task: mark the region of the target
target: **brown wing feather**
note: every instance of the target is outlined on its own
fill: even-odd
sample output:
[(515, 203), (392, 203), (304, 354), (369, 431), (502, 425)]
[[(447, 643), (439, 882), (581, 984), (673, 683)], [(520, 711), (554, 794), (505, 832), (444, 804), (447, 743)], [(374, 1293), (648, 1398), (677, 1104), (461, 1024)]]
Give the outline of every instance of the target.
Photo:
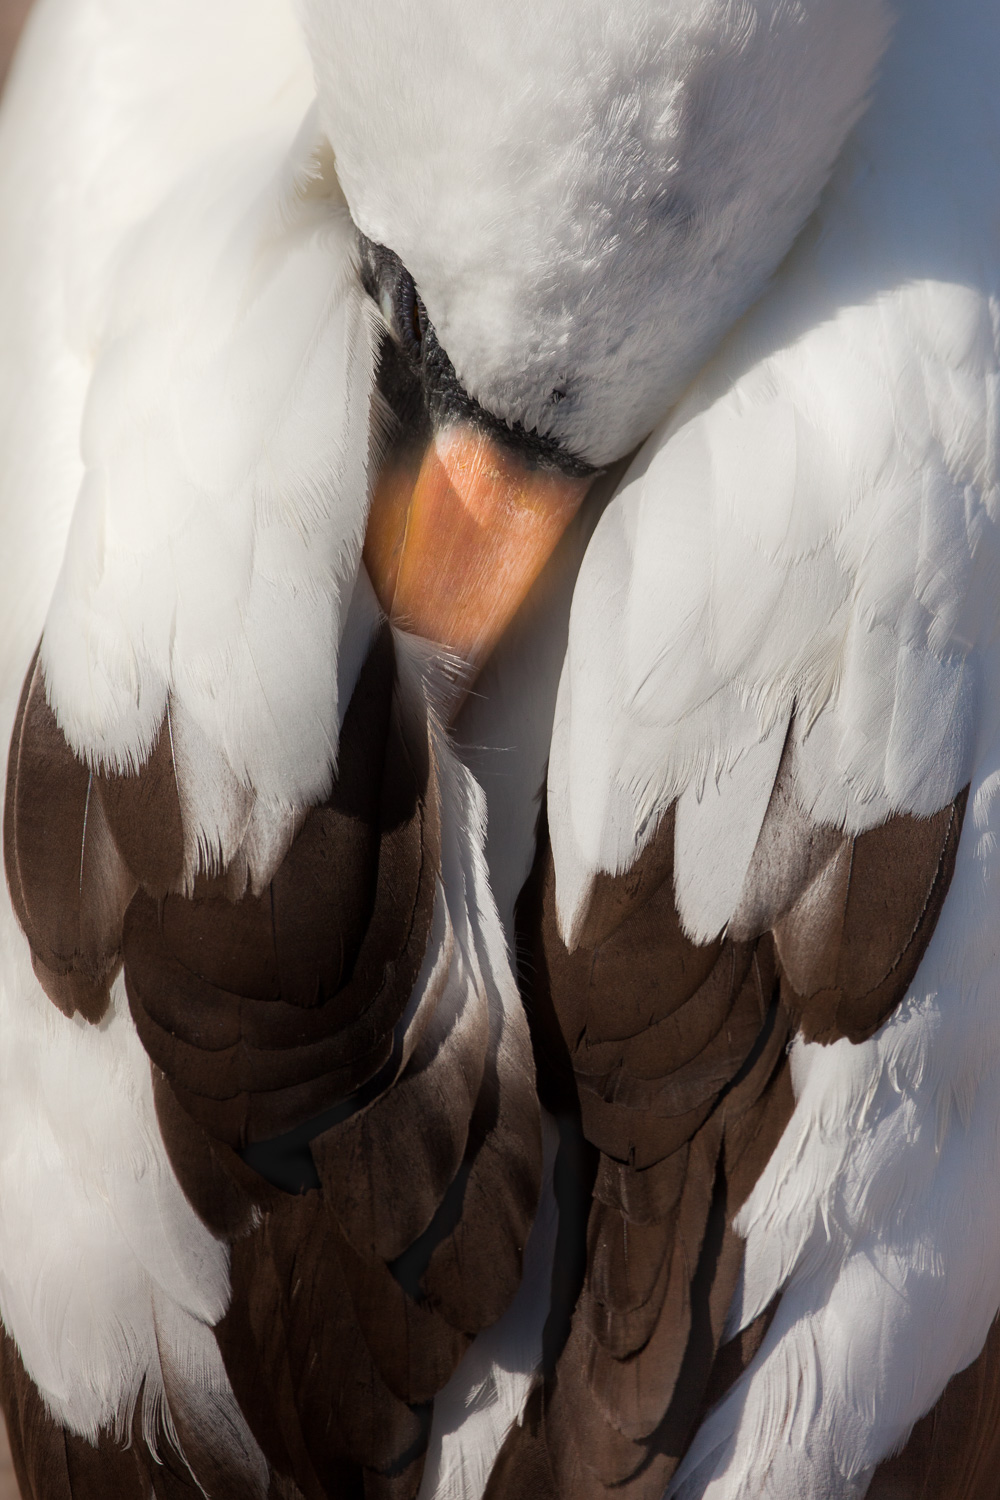
[(11, 743), (4, 822), (4, 857), (13, 906), (30, 944), (36, 974), (52, 1000), (69, 1016), (78, 1011), (93, 1023), (99, 1021), (107, 1009), (111, 982), (120, 964), (121, 920), (136, 885), (111, 836), (91, 771), (70, 751), (46, 700), (43, 676), (37, 654), (25, 680)]
[(126, 863), (138, 882), (152, 895), (160, 897), (177, 888), (184, 871), (184, 835), (168, 714), (164, 720), (152, 750), (140, 772), (116, 775), (100, 774), (95, 778), (112, 837)]
[[(225, 869), (192, 879), (168, 716), (147, 763), (135, 775), (91, 774), (71, 753), (48, 706), (40, 667), (34, 662), (22, 698), (8, 780), (7, 865), (17, 910), (44, 982), (58, 1004), (99, 1016), (120, 961), (136, 1028), (151, 1058), (160, 1129), (179, 1181), (207, 1226), (232, 1243), (233, 1304), (218, 1333), (234, 1388), (273, 1471), (272, 1489), (317, 1500), (330, 1495), (412, 1500), (420, 1481), (433, 1396), (447, 1382), (473, 1335), (502, 1314), (517, 1289), (540, 1178), (540, 1130), (527, 1033), (519, 1039), (491, 995), (462, 981), (449, 999), (448, 963), (401, 1026), (433, 933), (445, 932), (437, 765), (428, 720), (400, 698), (391, 634), (385, 628), (368, 657), (344, 721), (337, 779), (325, 804), (306, 811), (284, 860), (259, 895)], [(210, 1493), (249, 1493), (224, 1451), (225, 1423), (207, 1423), (177, 1382), (166, 1393), (188, 1464)], [(173, 1481), (164, 1469), (157, 1480), (165, 1495)]]
[[(523, 1252), (537, 1205), (541, 1162), (540, 1135), (535, 1132), (538, 1105), (526, 1043), (524, 1056), (500, 1067), (496, 1056), (489, 1060), (484, 1081), (470, 1124), (470, 1143), (460, 1201), (454, 1209), (455, 1224), (433, 1244), (421, 1286), (429, 1301), (450, 1325), (472, 1334), (494, 1323), (509, 1305), (521, 1281)], [(501, 1237), (496, 1234), (496, 1222), (509, 1225), (513, 1231)]]
[[(440, 863), (434, 758), (392, 706), (395, 672), (390, 648), (370, 658), (345, 721), (338, 781), (327, 804), (309, 814), (269, 892), (235, 901), (197, 885), (193, 897), (136, 898), (125, 923), (125, 969), (136, 1026), (176, 1100), (202, 1132), (201, 1157), (210, 1178), (231, 1164), (231, 1151), (318, 1117), (309, 1146), (320, 1190), (300, 1200), (268, 1201), (264, 1223), (234, 1251), (234, 1289), (253, 1311), (237, 1351), (219, 1334), (231, 1363), (250, 1364), (281, 1419), (278, 1439), (266, 1420), (258, 1433), (273, 1462), (307, 1491), (315, 1475), (390, 1496), (415, 1493), (429, 1421), (424, 1406), (449, 1378), (474, 1331), (501, 1313), (517, 1286), (521, 1254), (537, 1191), (537, 1173), (515, 1220), (495, 1193), (488, 1206), (463, 1200), (451, 1235), (487, 1216), (490, 1259), (504, 1261), (506, 1241), (516, 1241), (517, 1276), (504, 1286), (502, 1306), (481, 1292), (460, 1323), (425, 1286), (405, 1287), (392, 1268), (433, 1222), (469, 1151), (484, 1087), (490, 1023), (473, 999), (453, 1026), (446, 1010), (432, 1011), (400, 1075), (395, 1031), (414, 986), (430, 933)], [(186, 1152), (177, 1170), (190, 1172), (198, 1149), (175, 1128), (164, 1136)], [(534, 1098), (503, 1147), (509, 1155), (532, 1112)], [(489, 1284), (489, 1264), (481, 1253), (471, 1279)], [(374, 1093), (357, 1111), (348, 1097), (367, 1085)], [(189, 1190), (195, 1203), (211, 1198), (208, 1182)], [(339, 1105), (343, 1119), (321, 1119)], [(238, 1193), (229, 1216), (241, 1214)]]
[[(460, 1169), (467, 1146), (470, 1120), (483, 1078), (489, 1034), (488, 1014), (470, 993), (464, 993), (434, 1011), (394, 1089), (320, 1135), (311, 1147), (319, 1175), (338, 1205), (338, 1217), (346, 1235), (363, 1255), (381, 1257), (386, 1263), (396, 1259), (427, 1229), (444, 1195)], [(396, 1178), (400, 1190), (386, 1195), (381, 1185)]]
[(814, 825), (795, 799), (790, 751), (786, 748), (736, 917), (715, 942), (694, 945), (682, 931), (673, 891), (673, 810), (632, 870), (619, 877), (599, 876), (577, 949), (567, 952), (556, 927), (553, 864), (543, 833), (536, 868), (520, 900), (525, 987), (541, 1056), (555, 1060), (560, 1108), (577, 1106), (584, 1135), (599, 1153), (587, 1238), (586, 1271), (566, 1343), (521, 1426), (510, 1435), (491, 1479), (487, 1500), (526, 1495), (546, 1500), (659, 1499), (703, 1414), (754, 1356), (774, 1310), (722, 1349), (722, 1329), (741, 1265), (742, 1245), (730, 1226), (777, 1143), (793, 1108), (785, 1045), (794, 1029), (823, 1042), (871, 1035), (905, 995), (933, 930), (953, 871), (966, 794), (929, 820), (901, 816), (856, 838)]
[(787, 1023), (774, 998), (774, 961), (769, 941), (690, 943), (681, 930), (672, 888), (673, 817), (669, 817), (626, 883), (599, 880), (580, 944), (570, 954), (555, 928), (553, 859), (544, 844), (520, 909), (533, 1014), (555, 1013), (574, 1072), (584, 1132), (600, 1154), (588, 1230), (587, 1272), (568, 1338), (537, 1416), (512, 1437), (491, 1484), (490, 1495), (512, 1495), (545, 1472), (550, 1494), (584, 1500), (616, 1489), (634, 1496), (661, 1495), (696, 1417), (739, 1268), (739, 1249), (727, 1227), (746, 1174), (737, 1170), (758, 1137), (776, 1138), (789, 1112), (788, 1093), (780, 1087)]
[(791, 910), (775, 924), (775, 939), (782, 973), (784, 1001), (808, 1040), (828, 1042), (845, 1035), (857, 1043), (875, 1032), (905, 995), (936, 924), (953, 872), (967, 796), (967, 791), (929, 820), (900, 815), (852, 840), (845, 839), (824, 872), (808, 886)]

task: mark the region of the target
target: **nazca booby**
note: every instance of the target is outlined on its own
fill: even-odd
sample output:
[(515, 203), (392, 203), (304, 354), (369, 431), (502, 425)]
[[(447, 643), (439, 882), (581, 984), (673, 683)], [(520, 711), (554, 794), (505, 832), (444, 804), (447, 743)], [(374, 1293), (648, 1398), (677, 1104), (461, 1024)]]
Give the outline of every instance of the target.
[(999, 19), (979, 0), (744, 0), (493, 3), (304, 0), (300, 22), (279, 0), (39, 0), (0, 125), (3, 712), (6, 892), (0, 908), (0, 1303), (4, 1407), (26, 1496), (502, 1499), (992, 1496), (1000, 1262), (998, 1007), (997, 277)]

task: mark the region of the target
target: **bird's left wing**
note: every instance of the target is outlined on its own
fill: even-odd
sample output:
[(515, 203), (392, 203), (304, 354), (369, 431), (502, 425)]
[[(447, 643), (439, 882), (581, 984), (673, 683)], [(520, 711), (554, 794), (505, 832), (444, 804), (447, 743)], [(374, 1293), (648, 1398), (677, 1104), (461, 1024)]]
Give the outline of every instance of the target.
[[(647, 443), (597, 527), (576, 586), (548, 776), (548, 841), (521, 909), (534, 1007), (548, 1038), (544, 1077), (563, 1077), (578, 1092), (583, 1134), (597, 1152), (584, 1281), (568, 1342), (536, 1415), (558, 1494), (659, 1496), (708, 1406), (754, 1361), (702, 1434), (690, 1462), (720, 1466), (720, 1496), (758, 1491), (779, 1451), (797, 1494), (847, 1494), (861, 1469), (887, 1453), (985, 1338), (1000, 1286), (982, 1297), (981, 1245), (939, 1240), (951, 1272), (950, 1332), (914, 1359), (917, 1315), (883, 1343), (862, 1375), (844, 1363), (846, 1342), (883, 1314), (877, 1280), (888, 1259), (915, 1285), (944, 1181), (936, 1169), (951, 1115), (938, 1090), (962, 1092), (965, 1061), (933, 1059), (932, 1034), (944, 1018), (973, 1046), (979, 1022), (955, 1012), (962, 989), (986, 982), (991, 960), (974, 933), (960, 965), (954, 955), (983, 848), (977, 831), (960, 840), (971, 782), (977, 829), (987, 815), (992, 762), (983, 684), (990, 680), (998, 541), (989, 404), (996, 386), (997, 347), (987, 298), (967, 286), (918, 283), (866, 302), (831, 297), (824, 308), (808, 242), (769, 303), (735, 336), (664, 432)], [(845, 1456), (840, 1438), (876, 1403), (866, 1442)], [(863, 1290), (853, 1277), (875, 1241), (879, 1271)], [(978, 1176), (970, 1158), (948, 1187), (957, 1202)], [(869, 1173), (889, 1196), (914, 1188), (903, 1220), (894, 1201), (876, 1202)], [(924, 1276), (927, 1300), (944, 1297), (943, 1279)], [(852, 1294), (851, 1336), (836, 1329)], [(953, 913), (928, 951), (943, 909)]]

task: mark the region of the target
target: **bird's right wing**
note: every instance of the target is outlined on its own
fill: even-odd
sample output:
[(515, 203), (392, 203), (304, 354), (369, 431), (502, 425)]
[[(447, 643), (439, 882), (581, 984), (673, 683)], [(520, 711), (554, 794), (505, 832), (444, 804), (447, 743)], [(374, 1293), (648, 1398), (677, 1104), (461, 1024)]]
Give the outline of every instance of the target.
[[(231, 10), (164, 14), (164, 71), (198, 17), (245, 42), (253, 57), (241, 75), (259, 110), (199, 96), (197, 70), (163, 110), (182, 143), (151, 196), (65, 237), (93, 278), (81, 290), (46, 262), (10, 268), (8, 322), (20, 291), (66, 304), (85, 331), (68, 402), (32, 380), (32, 428), (10, 430), (1, 479), (10, 552), (3, 565), (25, 609), (2, 665), (11, 739), (4, 827), (9, 899), (0, 904), (5, 1138), (0, 1173), (7, 1213), (0, 1237), (0, 1306), (6, 1331), (3, 1396), (30, 1484), (68, 1454), (65, 1495), (92, 1495), (95, 1464), (118, 1476), (129, 1500), (169, 1484), (156, 1454), (184, 1470), (183, 1486), (266, 1494), (275, 1471), (293, 1494), (343, 1485), (398, 1500), (417, 1493), (435, 1397), (480, 1329), (498, 1319), (516, 1292), (539, 1187), (541, 1141), (528, 1035), (485, 870), (482, 796), (434, 717), (433, 654), (389, 632), (361, 566), (373, 431), (374, 318), (357, 274), (355, 233), (301, 72), (280, 109), (289, 16)], [(105, 16), (102, 3), (57, 9), (35, 31), (59, 60), (58, 20), (97, 27), (96, 55), (162, 75), (146, 6)], [(105, 193), (128, 173), (112, 148), (133, 140), (114, 111), (107, 135), (79, 108), (118, 170), (96, 178)], [(160, 99), (155, 91), (134, 109), (153, 160)], [(46, 446), (66, 455), (57, 485), (45, 463)], [(76, 192), (81, 168), (74, 157), (57, 186)], [(115, 88), (143, 90), (125, 67)]]

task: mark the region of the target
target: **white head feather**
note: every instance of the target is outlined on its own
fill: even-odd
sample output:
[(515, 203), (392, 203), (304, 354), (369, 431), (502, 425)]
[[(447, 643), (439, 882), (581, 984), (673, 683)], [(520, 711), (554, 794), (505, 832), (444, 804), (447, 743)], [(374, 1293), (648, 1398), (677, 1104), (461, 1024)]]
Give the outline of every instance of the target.
[(412, 274), (440, 340), (468, 391), (498, 417), (553, 436), (579, 457), (602, 464), (629, 450), (670, 407), (727, 326), (758, 294), (812, 208), (846, 135), (862, 108), (889, 30), (885, 0), (487, 0), (472, 7), (464, 0), (304, 0), (324, 119), (353, 216), (366, 236), (395, 250)]

